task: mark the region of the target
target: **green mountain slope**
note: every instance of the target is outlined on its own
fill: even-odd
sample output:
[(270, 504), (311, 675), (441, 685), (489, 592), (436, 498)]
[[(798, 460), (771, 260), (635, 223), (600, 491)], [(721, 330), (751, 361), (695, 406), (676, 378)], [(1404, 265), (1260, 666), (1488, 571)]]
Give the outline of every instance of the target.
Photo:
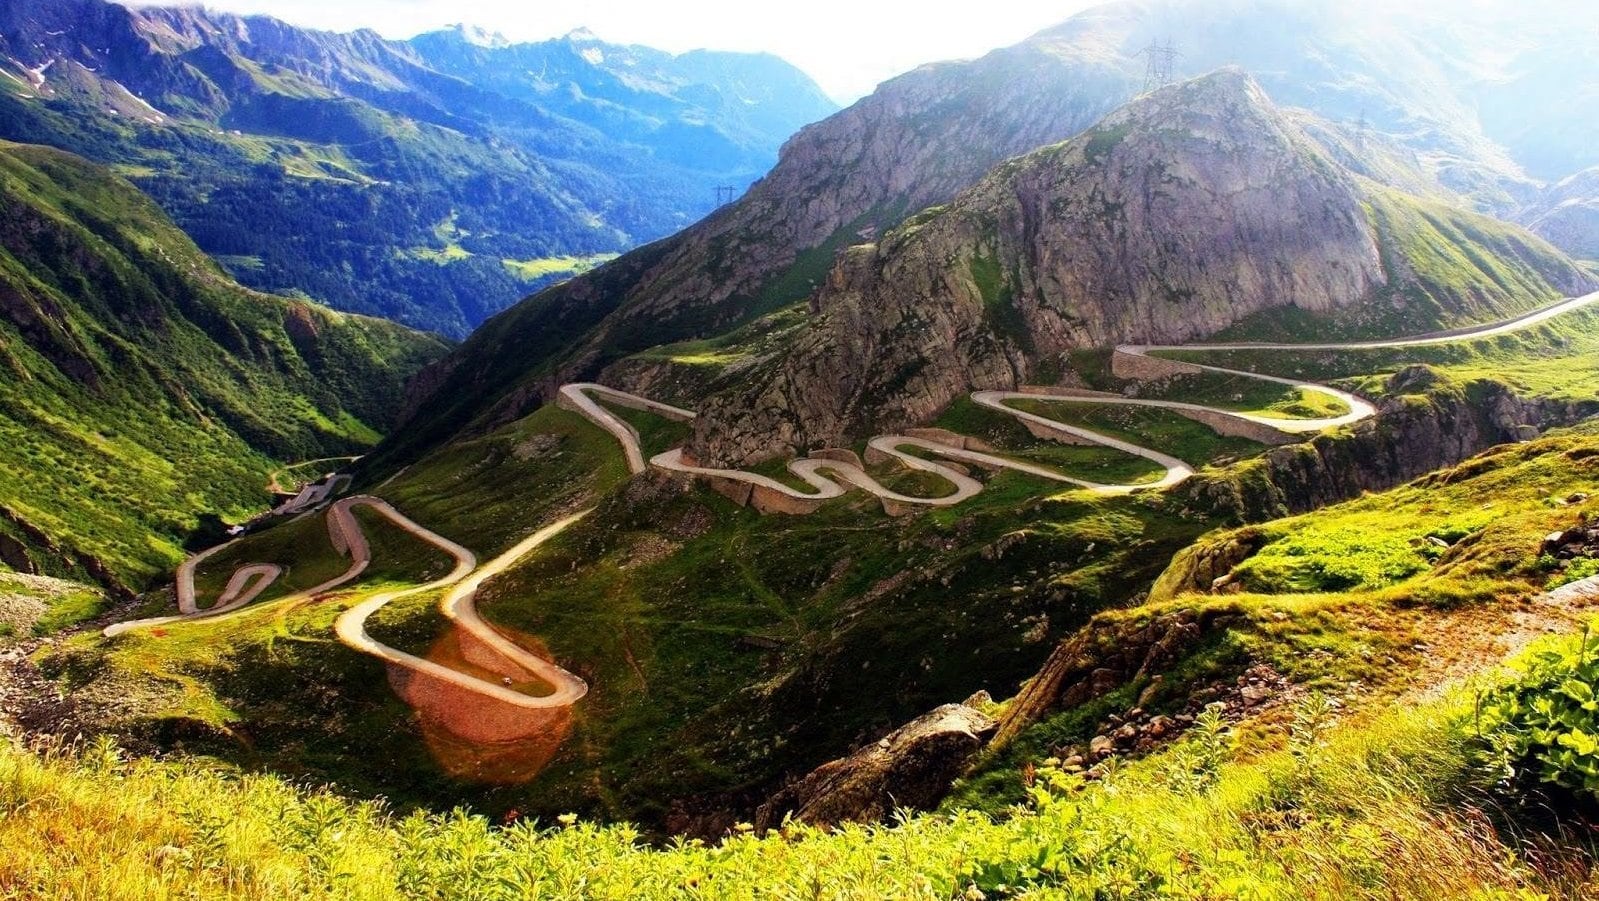
[[(460, 812), (405, 814), (270, 776), (243, 777), (198, 758), (124, 759), (105, 743), (76, 756), (41, 757), (13, 744), (0, 745), (0, 789), (15, 807), (0, 823), (0, 879), (47, 894), (70, 887), (98, 896), (219, 895), (276, 899), (290, 886), (310, 896), (351, 896), (350, 873), (360, 872), (360, 897), (764, 898), (804, 894), (823, 898), (1300, 899), (1585, 899), (1599, 886), (1587, 841), (1571, 832), (1593, 791), (1577, 804), (1485, 762), (1479, 692), (1511, 677), (1495, 669), (1545, 630), (1560, 633), (1531, 647), (1574, 655), (1580, 606), (1533, 602), (1545, 585), (1570, 578), (1533, 557), (1541, 534), (1591, 515), (1599, 504), (1550, 505), (1599, 479), (1599, 434), (1592, 426), (1482, 456), (1416, 484), (1282, 523), (1263, 535), (1220, 534), (1194, 551), (1224, 551), (1241, 536), (1257, 551), (1241, 568), (1285, 545), (1309, 545), (1326, 555), (1287, 556), (1302, 571), (1324, 561), (1355, 532), (1380, 532), (1383, 541), (1343, 567), (1378, 571), (1383, 552), (1406, 565), (1345, 593), (1303, 589), (1279, 580), (1226, 596), (1192, 590), (1104, 613), (1074, 646), (1107, 669), (1118, 650), (1170, 634), (1150, 670), (1075, 709), (1051, 710), (1001, 752), (983, 760), (959, 794), (937, 813), (829, 831), (794, 821), (761, 836), (735, 824), (708, 841), (647, 843), (635, 827), (529, 816), (494, 819)], [(1080, 746), (1112, 717), (1154, 723), (1131, 714), (1142, 693), (1167, 729), (1187, 717), (1186, 735), (1137, 753), (1127, 740), (1090, 771), (1058, 751)], [(1318, 691), (1274, 685), (1248, 703), (1232, 676), (1256, 662), (1271, 664)], [(1589, 643), (1586, 668), (1548, 693), (1556, 702), (1596, 689)], [(1220, 715), (1182, 713), (1188, 691), (1215, 700)], [(1499, 499), (1493, 517), (1479, 510), (1484, 492)], [(986, 708), (1002, 715), (1021, 706), (1014, 700)], [(1424, 540), (1441, 534), (1453, 544), (1447, 551)]]
[(0, 143), (0, 505), (8, 565), (85, 575), (114, 586), (140, 588), (181, 559), (181, 546), (206, 514), (241, 517), (260, 507), (271, 461), (356, 452), (374, 442), (398, 415), (404, 378), (445, 349), (443, 342), (390, 323), (330, 311), (315, 304), (256, 294), (234, 283), (130, 184), (74, 156), (44, 148)]

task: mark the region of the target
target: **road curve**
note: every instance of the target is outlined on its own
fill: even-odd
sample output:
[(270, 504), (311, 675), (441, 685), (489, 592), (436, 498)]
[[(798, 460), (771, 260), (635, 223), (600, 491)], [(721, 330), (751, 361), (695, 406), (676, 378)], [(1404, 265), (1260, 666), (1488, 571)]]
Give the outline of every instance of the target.
[[(241, 541), (236, 539), (191, 556), (179, 566), (174, 580), (179, 614), (117, 623), (106, 627), (102, 633), (108, 638), (128, 631), (198, 621), (219, 621), (240, 613), (275, 581), (283, 570), (274, 564), (249, 564), (235, 571), (223, 593), (215, 604), (206, 608), (199, 608), (195, 595), (194, 572), (201, 562)], [(335, 589), (359, 577), (369, 564), (369, 555), (353, 554), (350, 566), (344, 572), (325, 582), (281, 599), (285, 601), (304, 600)], [(330, 538), (342, 554), (350, 545), (345, 537), (355, 524), (347, 509), (359, 499), (352, 498), (338, 501), (327, 511)], [(246, 589), (242, 583), (253, 574), (255, 581)]]
[(890, 505), (943, 507), (960, 503), (981, 492), (983, 486), (960, 469), (904, 451), (907, 446), (956, 463), (1022, 472), (1107, 495), (1168, 487), (1192, 477), (1194, 469), (1183, 461), (1157, 450), (1009, 406), (1009, 402), (1024, 400), (1149, 407), (1174, 411), (1228, 434), (1248, 434), (1249, 425), (1268, 438), (1304, 434), (1356, 423), (1375, 415), (1376, 408), (1364, 398), (1322, 384), (1197, 363), (1169, 361), (1153, 355), (1161, 352), (1262, 350), (1275, 351), (1366, 350), (1425, 346), (1491, 337), (1523, 329), (1599, 302), (1599, 291), (1497, 323), (1413, 337), (1359, 342), (1315, 344), (1250, 343), (1119, 346), (1117, 356), (1156, 361), (1175, 370), (1214, 372), (1275, 383), (1330, 397), (1348, 407), (1341, 415), (1316, 418), (1284, 418), (1175, 401), (1136, 398), (1067, 389), (1029, 387), (1020, 391), (977, 391), (970, 396), (977, 405), (1014, 417), (1036, 435), (1100, 445), (1150, 460), (1165, 470), (1159, 481), (1135, 484), (1100, 484), (1070, 477), (1051, 469), (993, 454), (970, 439), (937, 430), (919, 430), (925, 435), (885, 435), (869, 441), (868, 460), (894, 458), (911, 469), (937, 474), (955, 487), (951, 493), (936, 497), (911, 497), (886, 488), (852, 460), (846, 451), (791, 460), (787, 470), (807, 486), (803, 490), (756, 472), (699, 466), (679, 447), (645, 460), (637, 430), (602, 405), (600, 400), (682, 421), (693, 420), (694, 412), (595, 383), (564, 384), (557, 396), (558, 404), (583, 416), (619, 440), (632, 473), (640, 474), (650, 467), (739, 485), (809, 505), (841, 496), (852, 486), (864, 490)]
[[(516, 645), (482, 619), (474, 603), (479, 585), (500, 573), (585, 516), (589, 511), (578, 513), (543, 528), (479, 569), (472, 551), (411, 521), (385, 502), (373, 500), (372, 506), (402, 529), (454, 556), (457, 565), (450, 573), (430, 583), (408, 589), (375, 595), (340, 615), (335, 624), (336, 635), (347, 646), (397, 666), (521, 708), (536, 709), (570, 706), (586, 694), (589, 686), (583, 680), (551, 662)], [(366, 630), (366, 621), (378, 610), (397, 599), (449, 586), (439, 607), (443, 615), (514, 666), (532, 673), (552, 688), (552, 694), (534, 697), (394, 648), (374, 639)]]
[[(474, 602), (479, 587), (588, 514), (585, 510), (541, 529), (481, 568), (473, 551), (409, 519), (384, 500), (366, 495), (337, 500), (327, 511), (329, 534), (334, 547), (351, 558), (351, 565), (336, 578), (281, 599), (279, 603), (310, 599), (354, 581), (371, 564), (371, 547), (353, 512), (359, 506), (375, 511), (402, 530), (450, 555), (456, 563), (450, 572), (429, 583), (403, 590), (377, 594), (338, 616), (334, 631), (343, 644), (386, 662), (522, 708), (541, 709), (572, 705), (587, 693), (588, 686), (581, 678), (511, 642), (480, 616)], [(397, 599), (449, 587), (440, 604), (441, 612), (469, 635), (520, 670), (530, 673), (551, 687), (551, 693), (536, 698), (385, 645), (366, 632), (366, 621), (378, 610)], [(195, 604), (194, 571), (201, 562), (235, 543), (231, 542), (192, 556), (180, 566), (176, 577), (180, 615), (118, 623), (103, 630), (109, 638), (131, 630), (189, 622), (220, 620), (242, 612), (282, 571), (275, 564), (248, 564), (235, 571), (216, 605), (202, 609)]]

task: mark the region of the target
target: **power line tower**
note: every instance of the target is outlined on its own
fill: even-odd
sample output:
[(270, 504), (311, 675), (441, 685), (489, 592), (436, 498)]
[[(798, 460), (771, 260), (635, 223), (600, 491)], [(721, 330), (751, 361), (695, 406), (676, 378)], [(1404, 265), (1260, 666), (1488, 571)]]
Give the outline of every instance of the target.
[(1357, 147), (1362, 150), (1366, 148), (1368, 139), (1370, 132), (1370, 124), (1364, 107), (1362, 109), (1355, 127), (1355, 135)]
[(733, 186), (719, 186), (716, 188), (717, 198), (716, 202), (718, 207), (731, 203), (736, 199), (736, 188)]
[(1154, 40), (1141, 53), (1147, 57), (1146, 77), (1143, 92), (1148, 93), (1172, 83), (1174, 62), (1182, 54), (1176, 49), (1172, 40), (1168, 39), (1163, 47), (1158, 40)]

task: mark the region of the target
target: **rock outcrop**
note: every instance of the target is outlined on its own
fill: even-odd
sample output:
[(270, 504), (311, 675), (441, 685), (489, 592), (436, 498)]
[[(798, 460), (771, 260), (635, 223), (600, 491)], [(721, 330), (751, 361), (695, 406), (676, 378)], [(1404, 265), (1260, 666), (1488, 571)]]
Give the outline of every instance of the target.
[(1119, 110), (1084, 135), (1001, 166), (948, 207), (922, 214), (875, 244), (857, 247), (840, 262), (816, 300), (820, 314), (766, 380), (712, 400), (696, 433), (696, 453), (702, 460), (741, 463), (874, 430), (880, 432), (921, 422), (972, 388), (1014, 388), (1042, 362), (1071, 350), (1125, 342), (1177, 343), (1208, 335), (1258, 311), (1289, 304), (1319, 312), (1364, 300), (1388, 281), (1356, 181), (1324, 156), (1241, 70), (1226, 70), (1161, 91)]
[[(1205, 636), (1227, 627), (1239, 614), (1216, 606), (1176, 610), (1118, 623), (1095, 622), (1060, 643), (1041, 668), (1008, 705), (993, 740), (994, 747), (1001, 747), (1054, 711), (1074, 707), (1114, 690), (1129, 682), (1151, 680), (1195, 648)], [(1089, 749), (1096, 754), (1110, 747)]]
[(756, 829), (774, 828), (788, 818), (813, 825), (829, 826), (847, 822), (877, 822), (887, 820), (897, 809), (924, 810), (937, 805), (974, 755), (985, 744), (997, 724), (990, 717), (965, 704), (947, 704), (932, 711), (849, 756), (827, 763), (775, 794), (756, 811)]
[(1599, 166), (1584, 171), (1551, 186), (1533, 203), (1518, 213), (1517, 218), (1532, 231), (1574, 257), (1586, 260), (1599, 260)]

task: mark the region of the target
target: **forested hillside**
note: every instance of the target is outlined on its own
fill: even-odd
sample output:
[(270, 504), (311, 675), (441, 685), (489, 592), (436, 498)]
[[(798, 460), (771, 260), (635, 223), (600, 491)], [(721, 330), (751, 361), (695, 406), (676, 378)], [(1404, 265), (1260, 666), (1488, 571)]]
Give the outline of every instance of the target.
[(129, 183), (92, 164), (54, 149), (0, 143), (0, 390), (0, 547), (10, 568), (80, 576), (118, 588), (141, 589), (171, 571), (189, 540), (213, 540), (218, 516), (243, 519), (264, 505), (266, 475), (277, 461), (359, 452), (376, 441), (398, 416), (405, 377), (446, 349), (442, 341), (390, 323), (249, 291), (231, 280)]

